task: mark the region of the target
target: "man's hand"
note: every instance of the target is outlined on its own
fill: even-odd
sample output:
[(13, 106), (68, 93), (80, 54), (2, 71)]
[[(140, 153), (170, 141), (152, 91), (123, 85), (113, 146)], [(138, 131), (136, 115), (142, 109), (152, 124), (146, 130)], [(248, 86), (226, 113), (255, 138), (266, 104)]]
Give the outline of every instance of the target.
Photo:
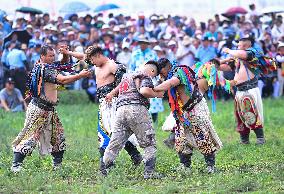
[(231, 87), (236, 86), (237, 85), (237, 81), (235, 80), (230, 80), (230, 83)]
[(79, 74), (80, 78), (82, 78), (91, 77), (92, 76), (92, 72), (86, 69), (83, 69)]
[(69, 53), (69, 47), (66, 45), (62, 45), (59, 49), (59, 53), (68, 55)]
[(163, 98), (164, 96), (164, 92), (156, 92), (157, 96), (157, 98)]
[(230, 54), (228, 53), (232, 50), (228, 48), (224, 48), (223, 51), (224, 52)]
[(112, 99), (114, 96), (112, 92), (111, 92), (107, 94), (105, 98), (105, 100), (107, 103), (111, 103), (112, 101)]

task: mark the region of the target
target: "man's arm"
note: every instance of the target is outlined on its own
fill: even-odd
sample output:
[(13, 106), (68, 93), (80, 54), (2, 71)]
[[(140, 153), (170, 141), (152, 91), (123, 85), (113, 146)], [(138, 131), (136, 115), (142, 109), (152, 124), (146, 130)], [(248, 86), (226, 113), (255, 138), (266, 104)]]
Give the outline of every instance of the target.
[(180, 80), (176, 77), (172, 77), (172, 78), (166, 81), (165, 81), (161, 84), (155, 87), (153, 90), (156, 92), (166, 91), (173, 87), (178, 86), (180, 84)]
[(244, 60), (248, 58), (248, 56), (247, 51), (243, 50), (232, 50), (228, 48), (224, 48), (223, 50), (224, 52), (229, 54), (233, 56), (231, 57), (241, 58), (239, 59), (244, 59)]
[(16, 90), (17, 96), (19, 100), (24, 106), (24, 110), (26, 111), (27, 109), (27, 105), (24, 99), (23, 98), (22, 94), (21, 94), (20, 90)]
[(232, 68), (227, 64), (222, 64), (218, 67), (217, 68), (218, 70), (223, 71), (232, 71)]
[(58, 74), (56, 78), (57, 82), (61, 84), (69, 84), (74, 82), (82, 78), (89, 77), (93, 74), (89, 71), (85, 69), (83, 70), (78, 74), (72, 75), (63, 76), (65, 75)]
[(230, 57), (225, 59), (219, 60), (220, 64), (220, 66), (216, 66), (217, 69), (221, 71), (233, 71), (232, 67), (226, 63), (231, 62), (234, 60), (234, 59)]
[(110, 102), (109, 103), (111, 102), (113, 97), (117, 95), (119, 92), (119, 90), (120, 84), (115, 88), (111, 91), (111, 92), (107, 94), (105, 98), (106, 102)]
[(7, 104), (5, 100), (1, 98), (0, 101), (1, 99), (1, 103), (2, 105), (5, 110), (6, 111), (10, 111), (10, 109)]
[(65, 55), (67, 55), (77, 58), (79, 60), (84, 60), (85, 58), (85, 54), (83, 53), (75, 52), (67, 50), (67, 48), (63, 47), (59, 49), (59, 52)]
[(149, 98), (159, 97), (162, 98), (164, 94), (164, 91), (159, 92), (155, 92), (153, 89), (153, 88), (146, 87), (142, 87), (141, 89), (140, 87), (139, 93), (143, 95), (144, 97)]

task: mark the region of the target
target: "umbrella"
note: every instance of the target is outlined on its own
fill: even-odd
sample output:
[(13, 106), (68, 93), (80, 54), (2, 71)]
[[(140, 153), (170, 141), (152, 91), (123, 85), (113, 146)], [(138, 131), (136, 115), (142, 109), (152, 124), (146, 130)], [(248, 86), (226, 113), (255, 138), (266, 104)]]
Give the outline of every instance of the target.
[(40, 10), (35, 8), (29, 7), (22, 7), (15, 10), (18, 12), (25, 13), (36, 14), (40, 14), (44, 13)]
[(94, 11), (96, 12), (100, 12), (112, 9), (114, 9), (121, 8), (115, 4), (104, 4), (102, 5), (101, 5), (97, 7), (96, 7)]
[(73, 2), (69, 2), (63, 5), (63, 6), (59, 11), (59, 12), (64, 13), (73, 14), (79, 12), (89, 11), (90, 9), (90, 7), (85, 4), (85, 3), (77, 1), (71, 1)]
[(266, 7), (263, 9), (262, 9), (261, 13), (262, 11), (262, 14), (277, 13), (279, 13), (284, 12), (284, 8), (280, 6), (268, 6), (270, 7)]
[(226, 17), (230, 17), (234, 16), (238, 14), (246, 14), (247, 12), (244, 8), (240, 7), (233, 7), (229, 8), (225, 13), (221, 14)]
[(17, 35), (17, 39), (16, 40), (22, 43), (24, 43), (28, 45), (29, 41), (32, 37), (33, 36), (26, 31), (28, 30), (16, 30), (14, 31), (13, 31), (4, 38), (4, 44), (2, 45), (5, 45), (5, 43), (11, 40)]

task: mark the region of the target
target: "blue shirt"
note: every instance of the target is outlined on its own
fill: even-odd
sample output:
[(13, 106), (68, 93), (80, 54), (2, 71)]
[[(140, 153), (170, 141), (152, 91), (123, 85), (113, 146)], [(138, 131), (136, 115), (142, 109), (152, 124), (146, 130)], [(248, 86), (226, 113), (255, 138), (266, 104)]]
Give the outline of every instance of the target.
[(27, 59), (26, 55), (25, 55), (24, 51), (17, 49), (13, 49), (12, 52), (11, 50), (7, 56), (7, 63), (10, 67), (10, 69), (21, 68), (25, 68), (24, 60), (25, 62)]
[(213, 33), (209, 31), (205, 33), (205, 37), (214, 37), (215, 40), (219, 39), (218, 38), (218, 32), (216, 31)]
[(143, 51), (139, 48), (140, 49), (135, 50), (132, 54), (129, 67), (131, 71), (136, 71), (141, 66), (150, 60), (154, 60), (157, 61), (158, 59), (158, 58), (155, 52), (149, 48)]
[(214, 58), (217, 57), (216, 50), (214, 47), (210, 46), (209, 46), (206, 48), (203, 47), (203, 45), (200, 45), (196, 53), (196, 59), (197, 57), (202, 64), (205, 63)]
[(19, 89), (15, 88), (14, 89), (11, 94), (8, 93), (6, 88), (5, 88), (0, 91), (0, 99), (5, 101), (10, 109), (14, 109), (17, 106), (21, 104), (21, 100), (23, 100), (23, 98), (21, 93)]
[(29, 47), (34, 46), (38, 44), (43, 44), (43, 41), (41, 39), (37, 39), (33, 38), (34, 39), (30, 39), (29, 43)]
[(7, 55), (9, 54), (9, 50), (7, 49), (5, 49), (2, 54), (1, 61), (3, 63), (5, 63), (5, 65), (9, 65), (7, 63)]
[(35, 52), (33, 52), (31, 56), (30, 62), (32, 66), (40, 59), (40, 54)]

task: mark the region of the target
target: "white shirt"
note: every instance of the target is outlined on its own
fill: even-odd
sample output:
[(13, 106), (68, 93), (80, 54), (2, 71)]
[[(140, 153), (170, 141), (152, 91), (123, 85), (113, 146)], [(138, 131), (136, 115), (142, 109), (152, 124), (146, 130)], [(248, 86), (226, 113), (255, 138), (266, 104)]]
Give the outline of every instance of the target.
[(177, 58), (191, 51), (194, 54), (189, 54), (181, 59), (179, 59), (179, 63), (182, 65), (188, 65), (190, 68), (193, 64), (194, 66), (194, 57), (196, 53), (196, 50), (194, 46), (192, 45), (191, 45), (187, 47), (183, 46), (179, 47), (177, 51)]
[(283, 25), (279, 26), (279, 27), (275, 25), (272, 29), (271, 31), (272, 35), (273, 38), (277, 40), (282, 36), (284, 35), (284, 30)]
[(125, 65), (127, 65), (127, 70), (129, 69), (128, 65), (129, 65), (131, 58), (131, 52), (128, 52), (122, 51), (117, 55), (116, 59), (117, 61)]

